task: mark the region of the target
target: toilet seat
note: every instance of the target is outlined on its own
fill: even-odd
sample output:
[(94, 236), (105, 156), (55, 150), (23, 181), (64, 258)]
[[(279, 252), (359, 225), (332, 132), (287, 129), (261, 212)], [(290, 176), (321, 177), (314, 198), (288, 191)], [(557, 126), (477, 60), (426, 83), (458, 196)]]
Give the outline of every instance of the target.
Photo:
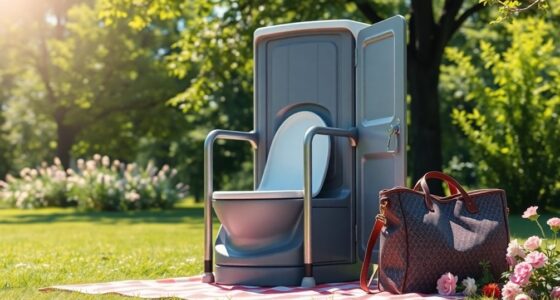
[[(314, 126), (324, 127), (326, 124), (321, 117), (311, 111), (302, 111), (293, 114), (284, 121), (278, 129), (272, 141), (261, 181), (258, 188), (254, 191), (218, 191), (213, 193), (213, 200), (242, 200), (303, 198), (304, 175), (303, 154), (304, 137), (308, 129)], [(326, 174), (330, 152), (330, 138), (323, 135), (318, 135), (313, 138), (312, 157), (312, 196), (315, 197), (321, 190)]]

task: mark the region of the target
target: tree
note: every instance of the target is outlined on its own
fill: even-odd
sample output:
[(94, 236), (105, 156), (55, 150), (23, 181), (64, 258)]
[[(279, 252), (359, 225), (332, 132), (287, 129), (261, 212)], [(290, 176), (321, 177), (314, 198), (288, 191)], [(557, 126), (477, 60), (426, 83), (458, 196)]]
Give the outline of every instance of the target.
[[(12, 88), (7, 98), (4, 111), (9, 115), (12, 111), (12, 118), (6, 121), (5, 128), (14, 152), (19, 148), (30, 150), (18, 155), (36, 155), (35, 159), (25, 158), (27, 164), (49, 158), (52, 154), (51, 146), (67, 168), (71, 154), (83, 155), (98, 151), (125, 159), (134, 159), (136, 140), (147, 132), (138, 130), (149, 120), (165, 118), (178, 112), (165, 106), (165, 100), (184, 88), (184, 84), (168, 75), (161, 57), (169, 50), (169, 39), (174, 39), (177, 31), (174, 23), (156, 22), (150, 27), (140, 32), (132, 30), (126, 23), (118, 22), (109, 27), (98, 19), (99, 9), (94, 1), (52, 1), (20, 1), (16, 4), (9, 5), (1, 12), (0, 47), (5, 50), (10, 63), (0, 71), (0, 82), (11, 78)], [(30, 128), (35, 139), (25, 139), (23, 128)], [(17, 111), (28, 114), (28, 118), (18, 119)], [(33, 151), (33, 142), (39, 145), (41, 152)], [(53, 125), (42, 133), (37, 126), (48, 126)], [(54, 127), (54, 141), (50, 138)], [(153, 133), (157, 128), (149, 128)]]
[[(453, 36), (469, 17), (483, 8), (482, 3), (474, 4), (460, 13), (463, 1), (446, 0), (439, 19), (436, 23), (434, 18), (433, 7), (421, 1), (411, 1), (411, 17), (409, 23), (409, 40), (407, 53), (409, 93), (411, 97), (411, 122), (410, 126), (411, 142), (411, 155), (413, 162), (412, 178), (417, 179), (429, 170), (440, 170), (442, 166), (442, 152), (439, 91), (440, 67), (442, 63), (444, 50)], [(438, 185), (440, 191), (442, 186)]]
[[(530, 18), (524, 20), (516, 20), (509, 24), (505, 25), (506, 37), (511, 37), (511, 41), (503, 51), (484, 41), (480, 42), (480, 56), (471, 57), (463, 52), (475, 49), (467, 49), (463, 51), (453, 48), (447, 49), (447, 55), (454, 64), (443, 69), (448, 78), (454, 78), (451, 88), (459, 92), (457, 102), (461, 104), (453, 110), (452, 117), (454, 122), (468, 138), (470, 152), (475, 162), (477, 175), (483, 185), (498, 186), (506, 188), (510, 209), (520, 211), (531, 205), (538, 205), (544, 208), (557, 206), (555, 199), (560, 196), (560, 184), (557, 178), (560, 171), (560, 124), (558, 118), (560, 111), (560, 74), (558, 67), (560, 60), (556, 30), (553, 25), (540, 19)], [(481, 64), (473, 63), (474, 59), (481, 60)]]
[[(5, 114), (6, 101), (8, 100), (9, 96), (9, 92), (11, 91), (13, 84), (12, 76), (0, 76), (0, 174), (5, 174), (11, 167), (11, 154), (9, 150), (8, 143), (5, 138), (5, 131), (3, 127), (5, 120), (4, 114)], [(8, 57), (6, 56), (6, 52), (0, 50), (0, 70), (3, 70), (7, 68), (8, 61)]]

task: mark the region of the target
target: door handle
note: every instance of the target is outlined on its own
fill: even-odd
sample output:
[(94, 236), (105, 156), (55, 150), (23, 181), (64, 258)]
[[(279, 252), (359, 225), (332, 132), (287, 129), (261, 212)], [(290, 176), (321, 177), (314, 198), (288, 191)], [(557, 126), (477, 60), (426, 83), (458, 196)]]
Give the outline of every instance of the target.
[[(400, 124), (400, 120), (397, 119), (396, 123), (391, 124), (388, 130), (387, 153), (397, 153), (399, 150), (399, 146)], [(395, 138), (396, 142), (395, 143), (394, 142), (395, 146), (392, 150), (391, 146), (393, 138)]]

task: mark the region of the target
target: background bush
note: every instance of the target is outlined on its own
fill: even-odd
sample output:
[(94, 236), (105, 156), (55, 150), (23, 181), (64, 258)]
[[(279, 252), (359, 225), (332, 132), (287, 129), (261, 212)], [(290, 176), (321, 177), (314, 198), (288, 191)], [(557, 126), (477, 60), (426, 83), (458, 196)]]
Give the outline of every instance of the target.
[(480, 54), (473, 56), (455, 48), (449, 48), (446, 55), (455, 64), (442, 68), (447, 78), (453, 78), (448, 83), (453, 90), (465, 97), (452, 109), (452, 120), (461, 130), (468, 141), (466, 147), (472, 160), (478, 181), (482, 186), (501, 187), (507, 190), (509, 207), (518, 211), (535, 204), (548, 209), (558, 205), (555, 200), (560, 196), (560, 181), (558, 177), (560, 170), (560, 128), (559, 124), (560, 102), (560, 59), (556, 28), (542, 19), (530, 18), (523, 20), (516, 20), (510, 24), (505, 24), (506, 34), (511, 37), (511, 42), (502, 50), (482, 40), (472, 52)]
[(95, 210), (116, 211), (153, 208), (170, 208), (175, 203), (186, 196), (187, 187), (180, 183), (176, 183), (174, 177), (178, 172), (165, 164), (160, 170), (150, 162), (143, 168), (134, 163), (128, 165), (117, 160), (112, 161), (106, 156), (95, 155), (91, 160), (78, 159), (75, 164), (77, 168), (64, 170), (59, 159), (55, 159), (53, 165), (49, 166), (43, 163), (41, 167), (35, 169), (25, 168), (20, 172), (19, 177), (8, 176), (5, 183), (1, 181), (0, 200), (14, 207), (23, 208), (32, 208), (52, 206), (76, 206), (88, 210)]

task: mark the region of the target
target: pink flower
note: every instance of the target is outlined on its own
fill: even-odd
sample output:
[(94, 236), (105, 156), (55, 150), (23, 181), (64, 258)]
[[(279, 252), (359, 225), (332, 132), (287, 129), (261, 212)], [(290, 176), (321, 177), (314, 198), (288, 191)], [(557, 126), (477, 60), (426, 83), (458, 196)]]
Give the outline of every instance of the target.
[(558, 287), (554, 287), (551, 292), (550, 297), (554, 300), (560, 299), (560, 286), (556, 286)]
[(508, 256), (515, 259), (515, 258), (519, 257), (524, 258), (526, 254), (525, 253), (522, 248), (519, 244), (516, 238), (508, 244), (507, 252), (507, 256)]
[(517, 295), (523, 292), (519, 285), (510, 281), (506, 283), (502, 289), (502, 299), (505, 300), (514, 300)]
[(518, 295), (515, 298), (515, 300), (531, 300), (531, 298), (526, 294), (523, 293)]
[(555, 217), (548, 220), (547, 223), (550, 227), (553, 232), (558, 232), (560, 229), (560, 218), (556, 217)]
[(531, 264), (533, 268), (537, 269), (543, 267), (546, 263), (548, 260), (548, 258), (544, 253), (536, 251), (533, 251), (526, 256), (525, 261), (526, 262)]
[(450, 295), (455, 293), (458, 279), (458, 277), (448, 272), (448, 273), (443, 274), (437, 281), (437, 289), (439, 294), (442, 295)]
[(515, 266), (513, 274), (510, 277), (510, 281), (519, 285), (522, 286), (526, 285), (528, 283), (533, 270), (533, 268), (531, 264), (526, 262), (522, 262)]
[(529, 219), (533, 221), (537, 220), (539, 216), (537, 212), (538, 206), (532, 206), (528, 208), (527, 208), (525, 212), (523, 213), (522, 218), (524, 218)]
[(532, 236), (528, 238), (524, 244), (524, 246), (527, 250), (532, 251), (537, 249), (541, 246), (542, 242), (542, 241), (539, 237), (535, 236)]
[(517, 261), (515, 257), (508, 255), (506, 255), (506, 261), (509, 266), (515, 266), (517, 263)]

